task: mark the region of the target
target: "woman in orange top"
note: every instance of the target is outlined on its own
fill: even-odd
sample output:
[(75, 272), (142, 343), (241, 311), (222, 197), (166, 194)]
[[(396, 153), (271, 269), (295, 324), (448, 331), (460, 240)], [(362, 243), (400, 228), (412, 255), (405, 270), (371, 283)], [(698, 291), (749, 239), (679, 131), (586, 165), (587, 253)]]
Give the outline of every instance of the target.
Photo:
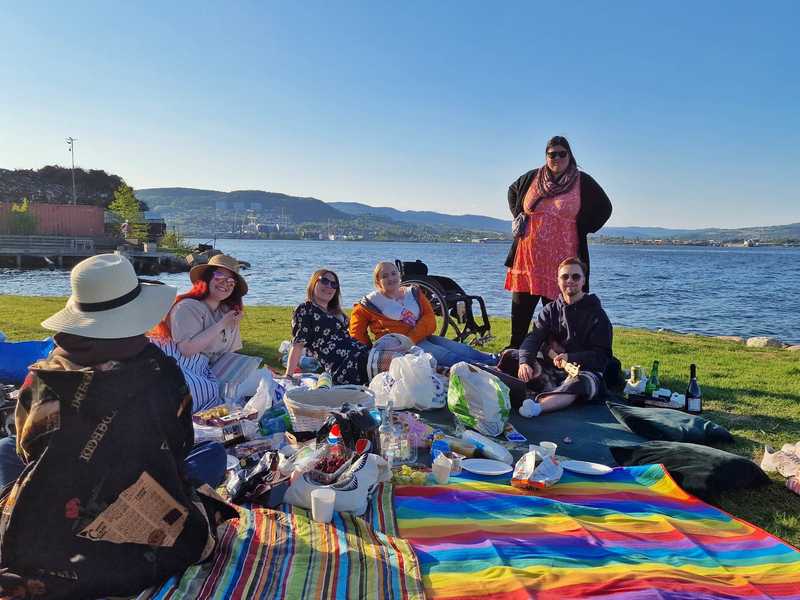
[(373, 273), (374, 277), (375, 291), (369, 293), (354, 305), (349, 326), (350, 336), (365, 344), (371, 345), (370, 332), (375, 340), (388, 333), (399, 333), (407, 336), (418, 346), (432, 355), (440, 366), (447, 367), (462, 361), (491, 365), (497, 364), (497, 356), (480, 351), (470, 346), (433, 334), (436, 328), (435, 316), (431, 304), (417, 286), (401, 286), (401, 276), (393, 262), (381, 262), (376, 265)]

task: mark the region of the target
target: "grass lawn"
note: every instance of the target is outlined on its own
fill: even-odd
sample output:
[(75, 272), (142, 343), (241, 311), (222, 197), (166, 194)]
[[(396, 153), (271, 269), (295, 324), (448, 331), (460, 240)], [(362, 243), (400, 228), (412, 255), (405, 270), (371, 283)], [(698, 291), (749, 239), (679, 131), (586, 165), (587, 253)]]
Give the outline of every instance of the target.
[[(731, 342), (702, 337), (617, 328), (615, 332), (614, 351), (626, 367), (637, 363), (648, 369), (653, 359), (659, 359), (662, 386), (681, 391), (685, 388), (690, 362), (698, 364), (698, 376), (704, 396), (704, 416), (728, 428), (735, 436), (735, 444), (724, 449), (758, 460), (766, 442), (779, 448), (783, 443), (800, 441), (800, 355), (783, 350), (746, 348)], [(729, 493), (720, 502), (720, 507), (733, 515), (744, 518), (800, 548), (800, 497), (785, 489), (782, 478), (775, 476), (773, 483), (762, 489)], [(242, 326), (245, 353), (261, 356), (272, 366), (279, 366), (278, 344), (289, 336), (291, 309), (284, 307), (251, 307), (246, 310)], [(48, 334), (38, 324), (64, 305), (64, 298), (0, 296), (0, 330), (12, 341), (40, 338)], [(487, 349), (496, 352), (509, 340), (510, 321), (498, 318), (493, 320), (494, 341)]]

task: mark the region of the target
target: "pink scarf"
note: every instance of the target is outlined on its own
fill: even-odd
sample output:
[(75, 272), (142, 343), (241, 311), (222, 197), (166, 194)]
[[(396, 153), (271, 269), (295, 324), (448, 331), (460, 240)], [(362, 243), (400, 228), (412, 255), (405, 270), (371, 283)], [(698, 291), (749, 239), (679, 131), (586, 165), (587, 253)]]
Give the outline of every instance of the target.
[(523, 208), (526, 213), (531, 213), (536, 202), (540, 199), (560, 195), (570, 190), (578, 178), (579, 172), (575, 164), (571, 163), (567, 169), (557, 180), (547, 166), (540, 167), (537, 172), (526, 193), (523, 203)]

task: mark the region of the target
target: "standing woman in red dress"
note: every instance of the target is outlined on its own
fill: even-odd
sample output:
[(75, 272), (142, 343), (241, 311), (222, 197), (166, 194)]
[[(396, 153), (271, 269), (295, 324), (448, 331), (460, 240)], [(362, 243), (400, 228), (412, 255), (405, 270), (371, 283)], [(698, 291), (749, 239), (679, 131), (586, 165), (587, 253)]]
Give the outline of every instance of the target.
[[(512, 332), (509, 347), (517, 349), (527, 334), (535, 308), (541, 299), (543, 306), (559, 294), (556, 282), (558, 264), (567, 257), (577, 256), (589, 267), (587, 234), (598, 231), (611, 215), (612, 207), (608, 196), (591, 176), (579, 170), (567, 139), (556, 135), (547, 142), (545, 165), (521, 175), (508, 189), (508, 206), (515, 220), (515, 238), (505, 264), (508, 268), (504, 288), (512, 292)], [(585, 291), (588, 291), (589, 273), (587, 267)]]

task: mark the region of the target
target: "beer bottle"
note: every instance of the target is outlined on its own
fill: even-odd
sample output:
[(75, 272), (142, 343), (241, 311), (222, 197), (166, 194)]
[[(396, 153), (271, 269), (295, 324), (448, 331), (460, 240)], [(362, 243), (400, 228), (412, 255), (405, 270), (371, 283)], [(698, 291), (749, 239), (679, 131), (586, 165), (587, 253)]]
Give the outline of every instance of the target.
[(651, 396), (661, 387), (659, 378), (658, 374), (659, 364), (659, 360), (654, 360), (651, 370), (650, 375), (647, 381), (644, 392), (646, 396)]

